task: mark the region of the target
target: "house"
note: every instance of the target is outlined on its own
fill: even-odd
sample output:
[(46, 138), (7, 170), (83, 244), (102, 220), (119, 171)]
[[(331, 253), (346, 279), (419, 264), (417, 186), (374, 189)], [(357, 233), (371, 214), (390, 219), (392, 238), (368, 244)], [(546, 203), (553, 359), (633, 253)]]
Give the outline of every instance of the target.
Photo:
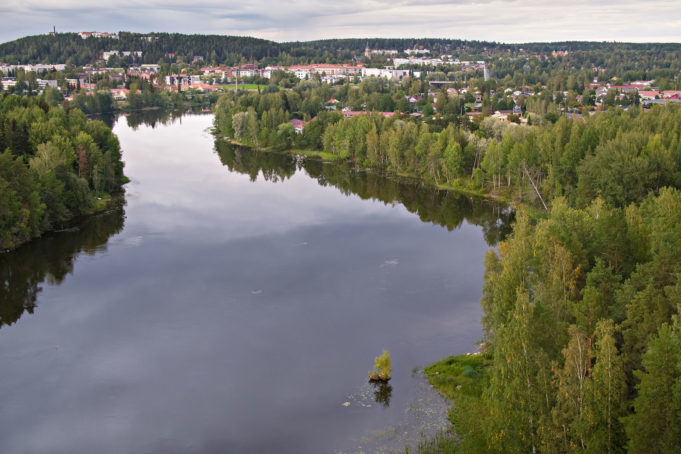
[(40, 89), (44, 89), (47, 87), (58, 88), (58, 81), (56, 80), (50, 80), (36, 79), (37, 84)]
[(127, 99), (128, 93), (129, 95), (129, 90), (124, 88), (117, 88), (115, 89), (110, 89), (111, 97), (112, 95), (113, 100), (120, 101)]
[(11, 87), (14, 87), (16, 84), (16, 78), (12, 77), (3, 77), (1, 83), (2, 86), (2, 90), (7, 90)]
[(661, 98), (666, 99), (681, 99), (681, 91), (668, 90), (661, 92)]
[(631, 85), (612, 85), (608, 88), (616, 90), (619, 93), (626, 93), (638, 91), (640, 87), (639, 86)]
[(289, 121), (294, 127), (295, 132), (299, 134), (303, 132), (304, 127), (307, 123), (303, 121), (298, 119), (293, 119)]
[(272, 73), (278, 70), (284, 71), (286, 67), (282, 66), (268, 66), (263, 70), (262, 75), (265, 78), (270, 79), (272, 75)]
[(288, 68), (288, 72), (293, 72), (298, 79), (305, 79), (310, 77), (314, 72), (312, 66), (306, 65), (295, 65)]
[(389, 80), (394, 79), (400, 80), (409, 75), (409, 70), (398, 70), (386, 68), (385, 69), (377, 68), (362, 68), (361, 73), (363, 77), (383, 77)]
[(95, 31), (91, 32), (82, 32), (78, 33), (79, 35), (82, 39), (86, 39), (90, 37), (97, 38), (104, 38), (119, 39), (118, 34), (114, 34), (103, 32), (98, 32)]
[(607, 95), (608, 89), (607, 87), (598, 87), (596, 90), (596, 98), (601, 98)]
[(140, 69), (144, 72), (149, 73), (159, 73), (160, 71), (160, 65), (156, 64), (142, 64)]
[(646, 90), (642, 90), (638, 92), (641, 99), (644, 100), (650, 100), (658, 98), (661, 94), (657, 91)]

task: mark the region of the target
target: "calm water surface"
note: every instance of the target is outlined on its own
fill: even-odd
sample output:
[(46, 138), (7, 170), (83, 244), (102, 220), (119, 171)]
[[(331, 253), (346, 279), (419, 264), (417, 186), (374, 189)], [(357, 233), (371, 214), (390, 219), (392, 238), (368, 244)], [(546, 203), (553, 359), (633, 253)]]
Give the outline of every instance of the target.
[[(481, 335), (479, 298), (482, 281), (484, 251), (507, 230), (510, 215), (500, 207), (374, 174), (268, 153), (254, 153), (219, 143), (217, 149), (209, 132), (212, 116), (186, 116), (164, 124), (131, 126), (122, 117), (116, 124), (129, 178), (123, 207), (88, 219), (79, 228), (47, 236), (0, 258), (0, 453), (176, 453), (381, 451), (414, 442), (421, 430), (430, 431), (443, 424), (447, 406), (414, 370), (448, 355), (471, 351)], [(366, 375), (383, 347), (391, 352), (394, 374), (389, 388), (371, 388)]]

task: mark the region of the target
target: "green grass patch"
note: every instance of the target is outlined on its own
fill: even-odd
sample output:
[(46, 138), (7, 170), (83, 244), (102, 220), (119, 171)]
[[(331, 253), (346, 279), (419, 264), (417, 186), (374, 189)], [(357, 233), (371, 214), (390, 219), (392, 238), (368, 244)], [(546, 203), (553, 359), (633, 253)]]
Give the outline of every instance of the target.
[(427, 440), (416, 452), (422, 453), (475, 453), (487, 451), (487, 439), (485, 421), (489, 416), (489, 410), (482, 397), (482, 393), (489, 383), (489, 373), (492, 362), (491, 355), (486, 354), (451, 356), (425, 368), (424, 374), (435, 389), (452, 403), (448, 416), (453, 425), (452, 430), (445, 431)]
[(92, 214), (101, 212), (106, 210), (110, 201), (111, 201), (111, 196), (108, 194), (103, 194), (102, 196), (94, 199), (94, 203), (91, 209), (83, 214)]
[(432, 385), (446, 398), (451, 401), (455, 401), (461, 394), (472, 396), (479, 396), (482, 390), (482, 386), (487, 379), (487, 371), (492, 361), (490, 356), (485, 354), (474, 354), (468, 355), (451, 356), (425, 368), (424, 374)]

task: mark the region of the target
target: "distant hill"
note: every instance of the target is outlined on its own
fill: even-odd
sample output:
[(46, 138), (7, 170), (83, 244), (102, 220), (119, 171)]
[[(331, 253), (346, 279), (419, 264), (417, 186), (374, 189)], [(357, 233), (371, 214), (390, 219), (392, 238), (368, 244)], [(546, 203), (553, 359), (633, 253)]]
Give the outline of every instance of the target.
[(471, 59), (481, 59), (492, 56), (501, 57), (518, 55), (522, 51), (525, 55), (540, 54), (544, 55), (559, 51), (578, 55), (574, 63), (577, 67), (596, 66), (626, 60), (625, 70), (645, 70), (669, 67), (667, 62), (677, 60), (681, 57), (681, 43), (629, 43), (572, 41), (566, 42), (510, 44), (491, 42), (425, 38), (412, 38), (398, 39), (382, 38), (330, 39), (301, 42), (285, 42), (281, 43), (249, 37), (214, 35), (193, 35), (162, 33), (143, 34), (126, 32), (119, 32), (119, 39), (90, 37), (83, 40), (77, 33), (64, 33), (30, 36), (0, 44), (0, 62), (12, 64), (25, 63), (64, 63), (79, 66), (94, 62), (101, 58), (103, 51), (142, 51), (142, 57), (136, 62), (145, 63), (171, 62), (178, 60), (191, 63), (197, 57), (202, 57), (207, 64), (220, 64), (233, 65), (244, 63), (281, 64), (285, 65), (315, 62), (337, 63), (350, 61), (354, 57), (363, 55), (365, 48), (403, 51), (407, 49), (427, 49), (436, 54), (455, 54)]
[(157, 63), (161, 60), (169, 58), (168, 54), (174, 54), (190, 61), (196, 56), (200, 56), (209, 61), (224, 63), (238, 62), (243, 59), (250, 61), (259, 61), (267, 57), (277, 58), (279, 54), (279, 44), (270, 41), (248, 37), (209, 35), (191, 35), (160, 33), (143, 34), (120, 32), (119, 39), (90, 37), (83, 40), (77, 33), (59, 33), (55, 35), (39, 35), (26, 37), (0, 45), (0, 61), (11, 64), (28, 63), (65, 63), (79, 66), (93, 62), (102, 57), (102, 52), (111, 50), (128, 51), (143, 51), (142, 63)]

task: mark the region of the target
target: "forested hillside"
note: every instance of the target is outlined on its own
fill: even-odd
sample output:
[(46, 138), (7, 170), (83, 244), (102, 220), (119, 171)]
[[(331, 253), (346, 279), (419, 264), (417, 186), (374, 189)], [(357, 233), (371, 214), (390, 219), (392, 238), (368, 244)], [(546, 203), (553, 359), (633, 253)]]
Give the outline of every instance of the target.
[[(485, 60), (490, 66), (492, 75), (498, 79), (510, 77), (520, 84), (549, 83), (556, 76), (565, 80), (571, 74), (575, 83), (583, 77), (589, 82), (594, 75), (607, 79), (617, 76), (624, 81), (642, 79), (673, 79), (681, 69), (681, 45), (672, 43), (645, 44), (606, 42), (568, 42), (509, 44), (490, 42), (424, 38), (394, 39), (377, 38), (337, 39), (280, 43), (249, 37), (214, 35), (188, 35), (173, 33), (152, 33), (146, 34), (119, 32), (119, 39), (90, 37), (84, 40), (77, 33), (63, 33), (31, 36), (0, 44), (0, 62), (11, 64), (44, 63), (64, 63), (68, 65), (79, 66), (96, 62), (106, 50), (141, 51), (143, 55), (135, 60), (139, 63), (173, 62), (181, 60), (189, 64), (198, 56), (207, 64), (237, 65), (243, 63), (256, 63), (261, 66), (315, 63), (348, 63), (363, 55), (366, 45), (375, 50), (394, 50), (401, 54), (404, 50), (416, 48), (430, 51), (431, 55), (453, 55), (464, 60)], [(385, 63), (385, 56), (378, 55), (365, 62), (379, 65)], [(573, 89), (572, 83), (568, 83), (565, 89)], [(559, 55), (551, 54), (557, 50), (561, 51)]]
[(0, 104), (0, 161), (0, 248), (5, 249), (15, 247), (47, 231), (61, 226), (74, 216), (92, 212), (104, 207), (110, 194), (119, 190), (124, 180), (119, 144), (117, 139), (106, 125), (100, 121), (87, 120), (82, 111), (49, 106), (40, 98), (25, 98), (7, 95)]
[(62, 63), (79, 66), (94, 62), (101, 57), (103, 52), (111, 50), (132, 51), (143, 51), (141, 63), (156, 63), (172, 54), (186, 57), (191, 61), (194, 56), (203, 56), (209, 61), (213, 60), (224, 63), (239, 63), (242, 59), (258, 61), (268, 56), (276, 57), (279, 52), (276, 43), (255, 38), (211, 35), (189, 35), (162, 33), (153, 33), (149, 35), (121, 32), (118, 39), (110, 38), (82, 38), (76, 33), (59, 33), (55, 35), (42, 35), (30, 36), (6, 43), (0, 44), (0, 61), (12, 64), (25, 63)]

